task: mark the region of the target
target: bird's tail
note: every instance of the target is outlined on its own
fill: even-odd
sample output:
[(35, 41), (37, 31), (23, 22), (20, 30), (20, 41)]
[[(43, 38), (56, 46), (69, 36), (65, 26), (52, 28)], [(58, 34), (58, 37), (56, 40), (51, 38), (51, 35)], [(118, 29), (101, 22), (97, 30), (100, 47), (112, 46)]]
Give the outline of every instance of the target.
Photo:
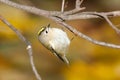
[(56, 54), (57, 57), (64, 62), (64, 63), (69, 64), (69, 62), (65, 55), (62, 55)]
[(65, 57), (67, 56), (62, 56), (63, 62), (64, 62), (68, 64), (69, 64), (69, 62), (67, 58)]

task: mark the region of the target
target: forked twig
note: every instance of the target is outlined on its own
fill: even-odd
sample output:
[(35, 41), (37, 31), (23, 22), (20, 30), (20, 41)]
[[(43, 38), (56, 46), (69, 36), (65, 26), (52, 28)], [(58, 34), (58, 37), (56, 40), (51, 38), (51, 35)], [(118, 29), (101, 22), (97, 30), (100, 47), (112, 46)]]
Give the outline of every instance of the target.
[(75, 9), (68, 11), (67, 10), (64, 14), (68, 15), (73, 14), (74, 14), (81, 11), (85, 9), (85, 7), (81, 7), (81, 3), (82, 4), (84, 0), (79, 1), (81, 0), (76, 0), (75, 7)]

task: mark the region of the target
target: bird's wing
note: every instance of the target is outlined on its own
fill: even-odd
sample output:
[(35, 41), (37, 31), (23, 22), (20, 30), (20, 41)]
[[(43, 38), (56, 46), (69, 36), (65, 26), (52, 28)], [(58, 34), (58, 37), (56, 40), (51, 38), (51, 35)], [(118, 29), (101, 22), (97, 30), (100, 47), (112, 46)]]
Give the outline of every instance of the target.
[(69, 62), (65, 56), (66, 55), (61, 55), (57, 53), (55, 49), (53, 44), (50, 42), (51, 48), (51, 50), (55, 56), (56, 56), (62, 61), (65, 63), (69, 64)]
[(63, 58), (52, 48), (52, 50), (54, 54), (55, 55), (64, 62)]

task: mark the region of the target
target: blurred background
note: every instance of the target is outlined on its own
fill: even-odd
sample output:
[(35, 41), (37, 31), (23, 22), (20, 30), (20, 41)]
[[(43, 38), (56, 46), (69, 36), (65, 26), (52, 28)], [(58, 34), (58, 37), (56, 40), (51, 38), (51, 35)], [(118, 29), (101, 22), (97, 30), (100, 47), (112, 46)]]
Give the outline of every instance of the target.
[[(116, 49), (95, 45), (75, 35), (65, 28), (64, 29), (67, 33), (68, 34), (70, 39), (74, 38), (71, 42), (67, 56), (70, 62), (70, 64), (69, 68), (51, 53), (51, 52), (41, 45), (37, 38), (37, 33), (40, 28), (50, 23), (52, 27), (57, 27), (62, 29), (64, 28), (55, 22), (47, 18), (40, 16), (34, 15), (25, 11), (20, 10), (6, 5), (2, 3), (0, 3), (0, 15), (1, 15), (5, 18), (13, 25), (32, 43), (33, 49), (34, 62), (37, 69), (42, 78), (42, 80), (120, 80), (120, 49)], [(36, 79), (32, 71), (30, 63), (28, 54), (26, 50), (26, 45), (17, 37), (15, 33), (4, 24), (0, 21), (0, 80), (36, 80)], [(65, 21), (69, 24), (78, 30), (87, 35), (97, 40), (116, 44), (120, 44), (120, 36), (117, 34), (115, 32), (103, 19), (88, 19), (86, 20), (79, 20)], [(102, 12), (120, 10), (120, 0), (84, 0), (82, 6), (86, 7), (86, 11), (95, 11)], [(51, 11), (55, 10), (60, 11), (61, 7), (61, 4), (62, 0), (10, 0), (21, 4), (33, 6), (35, 6), (35, 7), (47, 10), (51, 10)], [(74, 9), (75, 4), (75, 0), (66, 0), (67, 6), (64, 10), (69, 10)], [(119, 25), (120, 23), (120, 17), (113, 17), (115, 18), (111, 18), (111, 20), (115, 25)], [(120, 28), (120, 25), (116, 27)]]

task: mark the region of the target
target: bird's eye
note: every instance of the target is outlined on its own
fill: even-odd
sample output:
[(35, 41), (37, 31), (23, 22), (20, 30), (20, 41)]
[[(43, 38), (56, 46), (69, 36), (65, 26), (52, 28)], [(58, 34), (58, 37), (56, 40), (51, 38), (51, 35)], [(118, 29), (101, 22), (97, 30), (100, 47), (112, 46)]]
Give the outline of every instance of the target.
[(45, 32), (48, 33), (48, 31)]

